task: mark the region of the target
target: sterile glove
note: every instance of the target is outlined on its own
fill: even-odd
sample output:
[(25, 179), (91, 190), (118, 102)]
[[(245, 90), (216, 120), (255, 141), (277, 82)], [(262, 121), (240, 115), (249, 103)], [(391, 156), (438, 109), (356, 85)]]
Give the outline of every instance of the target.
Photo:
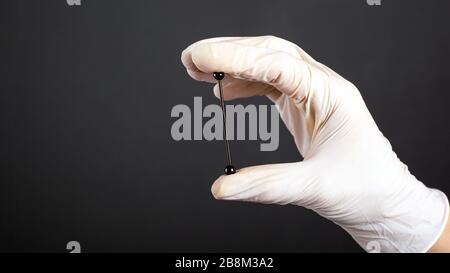
[[(378, 245), (380, 252), (425, 252), (435, 243), (446, 225), (449, 207), (447, 197), (439, 190), (428, 188), (414, 177), (393, 151), (389, 142), (379, 130), (356, 87), (326, 66), (316, 61), (295, 44), (272, 36), (257, 37), (234, 37), (206, 39), (193, 44), (182, 52), (182, 61), (189, 75), (196, 80), (215, 83), (212, 73), (220, 70), (227, 74), (223, 83), (225, 100), (265, 94), (275, 103), (282, 119), (294, 138), (297, 148), (304, 158), (302, 162), (256, 166), (240, 169), (236, 174), (219, 177), (211, 187), (215, 199), (249, 201), (254, 202), (298, 205), (312, 210), (340, 226), (350, 234), (362, 248), (367, 249)], [(218, 97), (217, 84), (213, 90)]]

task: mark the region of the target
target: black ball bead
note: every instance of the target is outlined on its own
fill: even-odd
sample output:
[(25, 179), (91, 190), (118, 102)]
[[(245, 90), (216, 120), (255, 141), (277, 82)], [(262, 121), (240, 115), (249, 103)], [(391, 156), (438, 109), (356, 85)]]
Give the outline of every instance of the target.
[(231, 165), (227, 165), (225, 168), (225, 170), (224, 170), (226, 175), (230, 175), (236, 173), (236, 171), (235, 167)]
[(214, 78), (219, 81), (223, 79), (225, 75), (224, 72), (214, 72), (213, 75)]

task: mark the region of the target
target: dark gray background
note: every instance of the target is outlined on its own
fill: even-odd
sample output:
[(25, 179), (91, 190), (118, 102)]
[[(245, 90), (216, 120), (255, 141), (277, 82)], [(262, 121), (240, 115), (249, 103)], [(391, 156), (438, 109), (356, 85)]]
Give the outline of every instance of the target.
[[(210, 185), (221, 172), (224, 165), (223, 143), (206, 141), (174, 142), (170, 135), (172, 107), (177, 104), (193, 105), (193, 96), (203, 96), (204, 103), (217, 103), (208, 84), (195, 82), (188, 77), (179, 59), (182, 49), (199, 39), (217, 36), (252, 36), (272, 34), (292, 41), (354, 83), (360, 90), (379, 127), (391, 142), (398, 155), (421, 181), (450, 194), (450, 129), (450, 112), (449, 1), (383, 1), (381, 7), (369, 7), (365, 0), (241, 1), (136, 1), (82, 0), (81, 7), (69, 7), (64, 0), (39, 1), (7, 0), (0, 3), (0, 251), (64, 251), (67, 241), (78, 240), (84, 252), (249, 252), (344, 252), (361, 250), (343, 230), (312, 212), (298, 207), (214, 201), (210, 193)], [(282, 124), (280, 146), (277, 152), (260, 152), (257, 141), (231, 143), (238, 166), (301, 160), (289, 134)], [(268, 103), (264, 98), (253, 98), (237, 103)]]

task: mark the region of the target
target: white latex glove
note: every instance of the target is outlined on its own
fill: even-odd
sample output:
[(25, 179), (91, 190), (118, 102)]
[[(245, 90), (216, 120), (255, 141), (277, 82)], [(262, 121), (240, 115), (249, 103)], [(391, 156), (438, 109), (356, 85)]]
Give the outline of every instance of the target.
[[(257, 37), (236, 37), (207, 39), (193, 44), (182, 52), (182, 61), (191, 77), (199, 81), (216, 82), (211, 75), (214, 71), (222, 71), (227, 74), (224, 80), (224, 98), (231, 99), (266, 94), (276, 105), (285, 124), (293, 136), (298, 149), (305, 159), (301, 162), (258, 166), (240, 169), (236, 174), (219, 177), (212, 186), (212, 193), (216, 199), (247, 201), (265, 203), (292, 204), (311, 209), (342, 227), (365, 249), (379, 246), (380, 252), (425, 252), (435, 243), (446, 224), (448, 213), (448, 200), (441, 191), (428, 188), (414, 177), (397, 157), (388, 141), (379, 130), (356, 87), (326, 66), (316, 61), (296, 45), (285, 40), (271, 36)], [(217, 97), (218, 91), (216, 85), (214, 90)]]

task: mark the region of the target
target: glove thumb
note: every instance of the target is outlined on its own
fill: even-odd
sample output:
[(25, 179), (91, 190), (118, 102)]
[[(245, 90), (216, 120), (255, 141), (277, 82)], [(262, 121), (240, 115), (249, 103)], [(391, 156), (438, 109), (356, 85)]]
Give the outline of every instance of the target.
[(254, 166), (241, 169), (234, 174), (230, 175), (221, 175), (213, 184), (211, 190), (214, 197), (219, 200), (235, 200), (271, 204), (275, 203), (280, 204), (285, 204), (292, 203), (299, 204), (305, 198), (309, 198), (311, 194), (309, 185), (315, 181), (314, 176), (311, 175), (311, 171), (304, 162), (298, 162), (294, 163), (289, 163), (277, 164)]

